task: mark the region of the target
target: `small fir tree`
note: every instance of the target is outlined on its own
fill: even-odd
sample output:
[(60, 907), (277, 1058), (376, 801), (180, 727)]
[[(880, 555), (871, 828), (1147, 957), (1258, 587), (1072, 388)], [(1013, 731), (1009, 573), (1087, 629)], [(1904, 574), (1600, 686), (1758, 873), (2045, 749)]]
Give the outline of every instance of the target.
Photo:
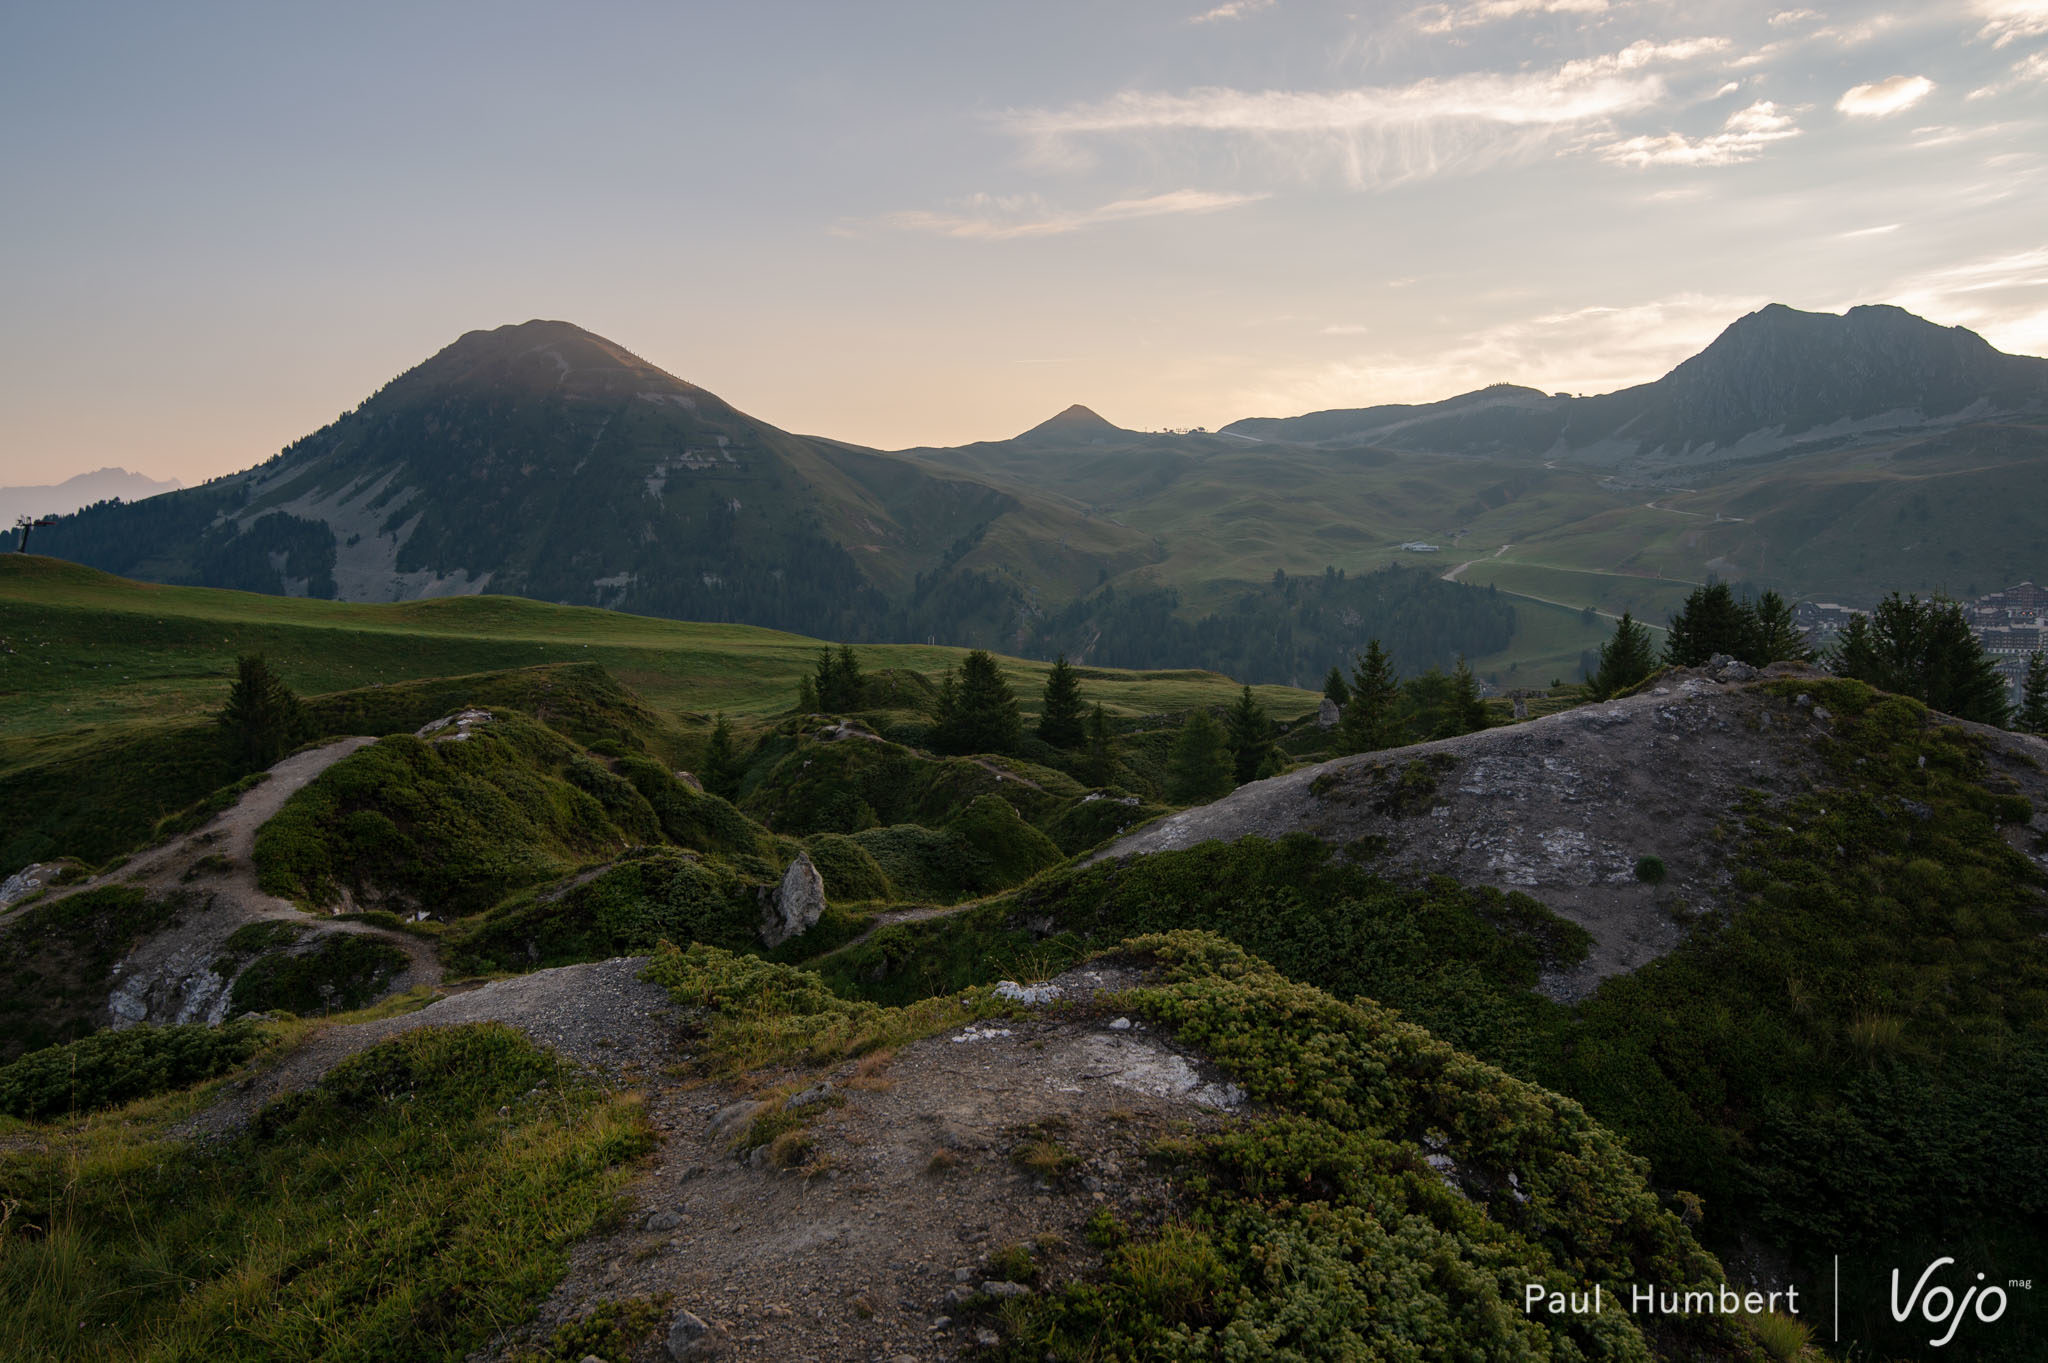
[(1752, 609), (1752, 641), (1744, 660), (1761, 667), (1777, 661), (1810, 662), (1812, 654), (1805, 638), (1794, 622), (1792, 608), (1777, 591), (1763, 592)]
[(716, 718), (700, 768), (700, 777), (706, 791), (729, 800), (736, 799), (742, 766), (735, 747), (732, 725), (721, 712)]
[(1691, 592), (1679, 612), (1671, 618), (1665, 649), (1666, 660), (1670, 665), (1690, 667), (1702, 665), (1721, 653), (1748, 661), (1755, 642), (1755, 618), (1725, 583), (1710, 583)]
[(245, 655), (238, 659), (236, 680), (218, 718), (250, 769), (267, 768), (312, 736), (312, 725), (301, 701), (281, 678), (269, 668), (262, 655)]
[(1656, 670), (1657, 658), (1648, 628), (1633, 619), (1632, 614), (1625, 610), (1610, 640), (1600, 648), (1597, 666), (1589, 681), (1589, 695), (1596, 700), (1605, 699), (1640, 683)]
[(1184, 805), (1208, 802), (1228, 793), (1233, 788), (1233, 764), (1224, 728), (1206, 710), (1196, 709), (1184, 721), (1170, 753), (1168, 768), (1168, 791), (1170, 800)]
[(978, 648), (965, 656), (952, 674), (942, 683), (932, 741), (939, 750), (954, 753), (1008, 752), (1014, 749), (1022, 732), (1017, 701), (993, 656)]
[(1452, 689), (1450, 702), (1451, 718), (1459, 734), (1476, 732), (1489, 727), (1490, 721), (1477, 679), (1465, 658), (1459, 655), (1452, 677)]
[(853, 711), (862, 707), (865, 678), (855, 653), (848, 644), (842, 643), (838, 650), (838, 664), (836, 670), (836, 679), (839, 689), (833, 709), (841, 711)]
[(1273, 731), (1271, 722), (1264, 708), (1247, 684), (1225, 718), (1228, 744), (1232, 755), (1235, 780), (1238, 785), (1255, 779), (1273, 751)]
[(2021, 705), (2015, 716), (2015, 727), (2028, 732), (2048, 735), (2048, 655), (2038, 649), (2030, 655), (2024, 676)]
[(812, 676), (812, 691), (817, 709), (830, 713), (845, 713), (860, 708), (863, 678), (858, 661), (849, 645), (842, 643), (837, 650), (825, 649), (820, 651)]
[(1347, 752), (1373, 751), (1398, 745), (1401, 735), (1398, 710), (1402, 694), (1392, 661), (1376, 637), (1369, 640), (1367, 650), (1355, 667), (1350, 684), (1351, 700), (1344, 710), (1337, 730), (1340, 746)]
[(1326, 677), (1323, 690), (1323, 695), (1341, 709), (1350, 701), (1350, 690), (1340, 666), (1333, 665)]
[(1912, 697), (1943, 713), (1986, 724), (2003, 725), (2008, 710), (2005, 682), (1975, 636), (1959, 604), (1940, 598), (1901, 597), (1895, 590), (1866, 617), (1856, 616), (1844, 630), (1830, 661), (1831, 670), (1879, 688)]
[(1067, 749), (1079, 748), (1084, 741), (1084, 709), (1074, 668), (1069, 664), (1065, 654), (1060, 653), (1045, 684), (1041, 714), (1037, 728), (1038, 736), (1052, 746)]
[(1086, 751), (1084, 766), (1084, 778), (1090, 785), (1099, 787), (1108, 786), (1113, 782), (1116, 764), (1114, 735), (1104, 708), (1099, 702), (1093, 706), (1087, 722)]

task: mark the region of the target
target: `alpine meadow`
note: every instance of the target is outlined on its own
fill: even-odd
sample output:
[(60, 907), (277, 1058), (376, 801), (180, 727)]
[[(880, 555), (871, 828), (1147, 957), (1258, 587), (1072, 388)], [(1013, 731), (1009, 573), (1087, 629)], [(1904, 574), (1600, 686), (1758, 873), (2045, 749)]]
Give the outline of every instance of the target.
[(266, 14), (121, 4), (10, 15), (0, 53), (12, 211), (0, 223), (0, 1125), (0, 1359), (37, 1363), (2034, 1363), (2048, 1353), (2048, 363), (2042, 113), (2048, 17), (2038, 0), (1787, 8), (1575, 0), (810, 6), (362, 7)]

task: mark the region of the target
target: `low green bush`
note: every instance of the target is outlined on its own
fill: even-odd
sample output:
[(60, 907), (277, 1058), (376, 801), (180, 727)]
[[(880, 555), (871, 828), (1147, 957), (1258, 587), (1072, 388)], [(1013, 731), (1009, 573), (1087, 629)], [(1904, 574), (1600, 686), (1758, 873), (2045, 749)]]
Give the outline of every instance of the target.
[(193, 1024), (164, 1027), (140, 1026), (98, 1033), (73, 1042), (32, 1052), (0, 1068), (0, 1113), (31, 1120), (93, 1111), (187, 1086), (218, 1075), (244, 1062), (266, 1043), (256, 1028), (246, 1022), (215, 1027)]
[(664, 850), (611, 868), (593, 880), (552, 898), (530, 898), (502, 907), (469, 926), (443, 949), (444, 961), (456, 972), (522, 971), (649, 951), (662, 941), (703, 942), (740, 950), (753, 944), (761, 917), (761, 883), (741, 877), (726, 865), (676, 851)]
[(315, 945), (306, 951), (274, 951), (257, 958), (237, 974), (230, 995), (235, 1013), (280, 1010), (306, 1016), (353, 1010), (374, 1001), (410, 961), (404, 951), (388, 942), (362, 933), (330, 932), (322, 934)]

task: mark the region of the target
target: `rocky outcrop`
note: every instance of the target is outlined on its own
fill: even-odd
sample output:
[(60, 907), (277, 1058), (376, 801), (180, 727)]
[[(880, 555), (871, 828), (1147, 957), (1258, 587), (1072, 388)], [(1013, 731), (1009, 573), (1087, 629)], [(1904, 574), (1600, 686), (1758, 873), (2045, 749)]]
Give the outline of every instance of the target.
[(476, 727), (490, 723), (494, 718), (490, 711), (475, 707), (468, 707), (454, 714), (432, 721), (418, 730), (415, 737), (435, 742), (467, 740)]
[[(1640, 694), (1466, 736), (1343, 758), (1244, 786), (1215, 804), (1185, 810), (1126, 836), (1099, 855), (1112, 858), (1188, 847), (1206, 840), (1309, 832), (1396, 879), (1448, 874), (1461, 882), (1526, 893), (1591, 932), (1596, 942), (1582, 965), (1544, 977), (1543, 991), (1560, 1000), (1582, 996), (1605, 977), (1637, 968), (1678, 945), (1683, 917), (1729, 906), (1733, 872), (1715, 832), (1750, 790), (1779, 799), (1809, 788), (1818, 771), (1814, 739), (1828, 733), (1829, 720), (1751, 684), (1757, 670), (1719, 658), (1701, 670), (1668, 672)], [(1654, 856), (1668, 866), (1668, 878), (1653, 884), (1635, 874), (1639, 859)], [(1781, 664), (1768, 677), (1802, 675), (1799, 668)]]
[(817, 922), (825, 907), (826, 896), (823, 878), (806, 853), (799, 853), (787, 869), (779, 885), (765, 903), (759, 939), (768, 947), (772, 948), (806, 931)]
[(0, 909), (6, 908), (44, 888), (55, 868), (37, 863), (32, 863), (0, 882)]
[(1340, 708), (1334, 700), (1326, 696), (1321, 701), (1318, 709), (1316, 722), (1319, 729), (1328, 730), (1337, 726), (1341, 717)]

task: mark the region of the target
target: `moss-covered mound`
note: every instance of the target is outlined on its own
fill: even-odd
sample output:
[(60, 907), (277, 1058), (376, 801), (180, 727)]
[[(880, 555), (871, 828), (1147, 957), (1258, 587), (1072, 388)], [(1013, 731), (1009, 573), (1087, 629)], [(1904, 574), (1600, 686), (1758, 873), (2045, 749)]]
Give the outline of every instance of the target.
[(542, 881), (661, 835), (657, 813), (634, 786), (543, 725), (499, 710), (460, 738), (393, 736), (343, 759), (294, 796), (259, 834), (253, 851), (262, 889), (315, 906), (333, 905), (346, 891), (358, 904), (410, 908), (451, 916), (485, 909), (513, 889)]
[(752, 945), (761, 917), (763, 883), (743, 878), (728, 866), (684, 852), (665, 850), (610, 868), (595, 879), (562, 892), (516, 901), (478, 920), (444, 947), (444, 961), (457, 972), (523, 971), (649, 951), (664, 940), (709, 943), (739, 951)]
[(1058, 847), (1040, 831), (1025, 822), (1010, 803), (993, 795), (981, 795), (936, 828), (909, 823), (854, 833), (852, 841), (876, 863), (898, 895), (946, 904), (1012, 887), (1064, 859)]
[[(226, 799), (209, 803), (209, 797), (232, 788), (246, 773), (227, 733), (211, 720), (123, 729), (110, 737), (85, 741), (0, 778), (0, 877), (29, 862), (67, 856), (98, 865), (226, 808)], [(316, 737), (409, 734), (431, 721), (468, 706), (499, 707), (527, 714), (585, 745), (599, 745), (618, 752), (672, 754), (682, 739), (603, 669), (593, 664), (561, 664), (398, 683), (312, 697), (306, 704)]]

